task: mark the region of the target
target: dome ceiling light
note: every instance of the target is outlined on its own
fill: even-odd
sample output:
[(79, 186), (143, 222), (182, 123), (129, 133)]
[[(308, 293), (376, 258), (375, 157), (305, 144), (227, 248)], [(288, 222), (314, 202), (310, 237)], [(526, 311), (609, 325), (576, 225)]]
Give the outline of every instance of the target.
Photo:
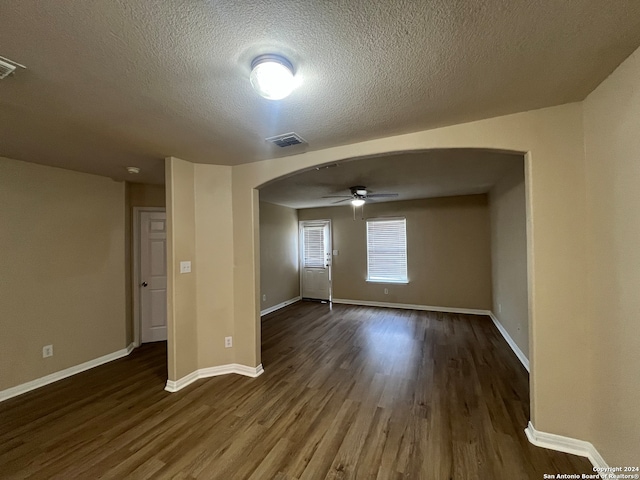
[(291, 93), (295, 86), (293, 66), (287, 59), (281, 56), (273, 54), (267, 54), (256, 57), (251, 64), (250, 82), (254, 89), (262, 96), (267, 99), (274, 100), (279, 100), (285, 98)]

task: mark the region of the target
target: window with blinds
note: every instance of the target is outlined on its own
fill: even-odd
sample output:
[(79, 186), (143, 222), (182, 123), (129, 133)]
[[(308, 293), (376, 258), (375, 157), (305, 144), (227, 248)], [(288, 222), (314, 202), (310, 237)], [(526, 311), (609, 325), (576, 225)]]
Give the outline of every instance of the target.
[(367, 280), (373, 282), (408, 283), (407, 269), (406, 224), (406, 219), (401, 219), (371, 219), (366, 221), (367, 233), (367, 253), (368, 275)]
[(325, 256), (324, 233), (324, 226), (321, 225), (317, 226), (313, 225), (311, 226), (305, 225), (303, 228), (303, 268), (325, 268)]

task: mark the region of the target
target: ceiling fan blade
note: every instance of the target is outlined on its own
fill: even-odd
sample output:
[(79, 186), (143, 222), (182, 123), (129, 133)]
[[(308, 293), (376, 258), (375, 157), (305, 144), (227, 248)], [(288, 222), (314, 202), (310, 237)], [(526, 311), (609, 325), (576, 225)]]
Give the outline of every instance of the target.
[(329, 196), (323, 196), (320, 198), (352, 198), (352, 195), (331, 195)]
[(380, 194), (373, 194), (367, 195), (367, 198), (386, 197), (396, 197), (399, 195), (396, 193), (384, 193)]
[[(344, 199), (333, 202), (332, 203), (332, 204), (336, 204), (345, 202), (351, 200), (351, 197), (347, 198), (344, 198)], [(327, 198), (325, 197), (324, 197), (322, 198)]]

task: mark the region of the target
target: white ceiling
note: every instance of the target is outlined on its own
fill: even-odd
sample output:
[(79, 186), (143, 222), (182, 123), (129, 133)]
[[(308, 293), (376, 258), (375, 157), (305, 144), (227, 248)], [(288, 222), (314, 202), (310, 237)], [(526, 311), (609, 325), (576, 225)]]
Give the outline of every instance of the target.
[[(397, 198), (368, 199), (367, 203), (486, 193), (507, 173), (518, 169), (524, 175), (523, 155), (517, 154), (490, 152), (471, 149), (433, 150), (424, 152), (406, 153), (352, 160), (312, 169), (271, 182), (260, 189), (260, 200), (297, 209), (330, 206), (341, 199), (321, 197), (332, 195), (350, 195), (349, 186), (366, 186), (369, 193), (399, 193)], [(350, 208), (349, 202), (340, 204)]]
[[(29, 69), (0, 82), (0, 155), (125, 179), (125, 165), (141, 166), (140, 182), (163, 183), (163, 158), (171, 155), (198, 162), (232, 165), (412, 131), (581, 100), (640, 44), (640, 2), (634, 0), (603, 2), (596, 0), (480, 0), (468, 1), (352, 0), (348, 2), (281, 0), (234, 2), (215, 0), (103, 0), (2, 0), (0, 7), (0, 54), (26, 65)], [(282, 53), (292, 61), (303, 84), (288, 98), (279, 102), (266, 101), (252, 91), (248, 80), (250, 62), (258, 53)], [(292, 131), (299, 133), (310, 145), (283, 151), (264, 143), (264, 137)]]

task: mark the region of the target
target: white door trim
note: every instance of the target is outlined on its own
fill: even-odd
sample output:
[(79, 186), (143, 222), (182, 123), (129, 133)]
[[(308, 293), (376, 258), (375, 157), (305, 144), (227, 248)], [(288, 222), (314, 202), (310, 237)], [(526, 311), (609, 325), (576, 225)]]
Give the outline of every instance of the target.
[(329, 219), (301, 220), (298, 221), (298, 245), (299, 285), (300, 297), (303, 298), (303, 266), (304, 262), (303, 257), (303, 242), (302, 238), (304, 225), (307, 224), (311, 225), (316, 224), (328, 224), (328, 237), (330, 256), (328, 271), (329, 281), (329, 296), (328, 301), (331, 302), (333, 297), (333, 290), (332, 286), (333, 282), (333, 273), (332, 269), (333, 265), (333, 242), (332, 221), (329, 217)]
[(133, 292), (132, 299), (133, 307), (134, 347), (139, 347), (141, 344), (141, 315), (140, 284), (140, 267), (141, 257), (140, 253), (141, 237), (140, 225), (141, 217), (141, 213), (146, 212), (166, 212), (166, 207), (135, 207), (134, 205), (132, 219), (133, 220), (132, 231), (133, 242), (132, 249), (132, 286)]

